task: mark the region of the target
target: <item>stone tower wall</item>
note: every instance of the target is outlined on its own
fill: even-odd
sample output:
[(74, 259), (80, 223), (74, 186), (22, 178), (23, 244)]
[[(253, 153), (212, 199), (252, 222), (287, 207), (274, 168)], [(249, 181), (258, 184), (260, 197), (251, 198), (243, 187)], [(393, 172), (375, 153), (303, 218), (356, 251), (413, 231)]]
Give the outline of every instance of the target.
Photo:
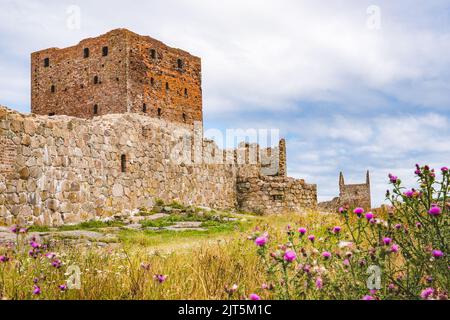
[[(32, 112), (41, 115), (66, 115), (87, 118), (108, 114), (132, 112), (164, 119), (171, 121), (191, 124), (195, 121), (202, 122), (201, 59), (181, 50), (168, 47), (158, 40), (138, 35), (125, 29), (117, 29), (99, 37), (86, 39), (75, 46), (62, 49), (52, 48), (33, 53), (31, 58), (32, 62)], [(85, 49), (89, 50), (89, 55), (85, 56)]]

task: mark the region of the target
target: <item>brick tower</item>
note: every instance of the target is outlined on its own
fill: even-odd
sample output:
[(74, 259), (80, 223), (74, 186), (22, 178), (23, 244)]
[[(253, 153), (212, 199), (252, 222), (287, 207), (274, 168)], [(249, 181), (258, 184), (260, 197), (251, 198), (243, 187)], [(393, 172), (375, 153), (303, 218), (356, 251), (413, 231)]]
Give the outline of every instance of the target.
[(56, 115), (66, 115), (84, 118), (91, 118), (99, 115), (130, 112), (165, 119), (172, 122), (192, 124), (196, 121), (202, 121), (201, 59), (182, 50), (171, 48), (159, 41), (146, 36), (141, 36), (125, 29), (116, 29), (101, 36), (83, 40), (78, 45), (62, 49), (52, 48), (32, 53), (32, 84), (31, 109), (32, 113), (51, 116)]

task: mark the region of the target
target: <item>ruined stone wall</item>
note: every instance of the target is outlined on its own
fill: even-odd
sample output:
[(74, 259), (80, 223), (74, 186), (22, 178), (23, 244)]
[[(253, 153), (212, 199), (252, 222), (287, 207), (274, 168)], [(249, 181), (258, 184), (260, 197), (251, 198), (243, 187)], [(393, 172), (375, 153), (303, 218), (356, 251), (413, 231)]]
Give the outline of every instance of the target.
[(246, 177), (239, 177), (237, 186), (238, 190), (238, 205), (241, 210), (263, 214), (303, 213), (309, 210), (313, 210), (317, 208), (317, 185), (307, 184), (302, 180), (280, 176), (277, 177), (265, 176), (258, 174), (254, 174)]
[[(196, 121), (202, 122), (201, 59), (181, 50), (168, 47), (158, 40), (138, 35), (125, 29), (117, 29), (95, 38), (85, 39), (75, 46), (62, 49), (52, 48), (32, 53), (32, 113), (43, 115), (55, 114), (89, 118), (99, 115), (132, 112), (177, 122), (192, 124)], [(87, 57), (85, 49), (89, 51)]]
[(150, 208), (158, 197), (167, 202), (176, 200), (184, 204), (226, 209), (239, 208), (246, 211), (255, 211), (265, 213), (300, 212), (307, 208), (314, 208), (316, 204), (316, 187), (294, 179), (281, 176), (269, 177), (262, 174), (260, 162), (253, 163), (250, 145), (242, 144), (237, 150), (220, 150), (213, 141), (203, 139), (202, 129), (135, 114), (116, 114), (88, 119), (60, 116), (53, 117), (21, 114), (0, 106), (0, 144), (2, 151), (0, 161), (0, 223), (23, 223), (45, 225), (56, 225), (76, 223), (121, 212), (132, 211), (142, 207)]
[(351, 208), (357, 207), (361, 207), (367, 210), (371, 210), (371, 204), (370, 181), (370, 174), (367, 170), (366, 178), (366, 182), (363, 184), (345, 184), (344, 176), (341, 171), (339, 182), (340, 193), (339, 195), (340, 203)]
[(370, 174), (368, 170), (366, 177), (366, 183), (362, 184), (345, 184), (344, 176), (342, 172), (340, 173), (339, 182), (339, 197), (334, 198), (333, 200), (319, 203), (319, 208), (324, 211), (333, 212), (337, 211), (341, 207), (347, 207), (351, 209), (358, 207), (362, 207), (367, 211), (371, 210), (371, 202), (370, 179)]
[[(0, 220), (7, 223), (19, 222), (33, 224), (58, 225), (65, 223), (73, 223), (128, 210), (152, 206), (154, 199), (160, 198), (166, 201), (176, 200), (183, 203), (222, 208), (236, 208), (236, 181), (239, 167), (227, 165), (203, 164), (186, 165), (172, 160), (174, 151), (189, 128), (160, 120), (135, 114), (119, 115), (109, 115), (88, 120), (63, 116), (51, 117), (20, 114), (0, 107), (0, 141), (7, 144), (11, 154), (15, 154), (13, 170), (7, 174), (3, 171), (0, 183)], [(2, 157), (2, 169), (4, 163), (10, 164), (10, 156)], [(125, 156), (125, 172), (122, 172), (122, 156)]]

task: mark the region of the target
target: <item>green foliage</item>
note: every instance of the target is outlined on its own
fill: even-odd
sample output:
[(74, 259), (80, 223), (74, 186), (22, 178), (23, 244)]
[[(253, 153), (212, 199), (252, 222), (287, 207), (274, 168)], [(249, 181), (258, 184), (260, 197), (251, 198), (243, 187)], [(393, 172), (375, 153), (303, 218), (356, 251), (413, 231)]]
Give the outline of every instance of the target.
[[(450, 286), (450, 277), (448, 247), (450, 237), (449, 202), (449, 175), (447, 167), (442, 169), (442, 179), (437, 182), (435, 172), (426, 166), (417, 169), (419, 188), (406, 190), (397, 177), (389, 175), (394, 189), (386, 195), (392, 205), (385, 221), (371, 212), (365, 213), (362, 208), (356, 208), (352, 213), (344, 208), (339, 209), (344, 221), (345, 228), (329, 226), (325, 232), (322, 228), (313, 228), (307, 233), (288, 228), (283, 242), (279, 242), (277, 247), (269, 249), (267, 244), (269, 234), (259, 230), (251, 236), (259, 247), (257, 251), (266, 270), (267, 280), (273, 283), (273, 291), (276, 297), (282, 299), (421, 299), (448, 299), (448, 290)], [(310, 238), (314, 233), (315, 239)]]

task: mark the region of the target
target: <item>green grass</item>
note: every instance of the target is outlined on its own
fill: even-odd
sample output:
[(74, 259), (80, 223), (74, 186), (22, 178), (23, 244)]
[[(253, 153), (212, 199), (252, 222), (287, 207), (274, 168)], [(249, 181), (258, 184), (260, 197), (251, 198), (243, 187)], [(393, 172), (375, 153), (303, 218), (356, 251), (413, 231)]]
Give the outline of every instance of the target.
[(221, 219), (228, 216), (222, 214), (221, 216), (208, 214), (201, 216), (189, 214), (185, 215), (173, 214), (173, 215), (155, 220), (145, 220), (140, 223), (145, 228), (158, 228), (167, 227), (175, 224), (178, 222), (190, 222), (194, 221), (203, 222), (212, 221), (216, 221), (220, 223), (227, 223)]
[(163, 230), (159, 231), (147, 230), (143, 231), (129, 230), (121, 230), (119, 234), (119, 238), (122, 243), (131, 245), (152, 246), (164, 245), (176, 243), (188, 242), (194, 240), (208, 239), (212, 237), (224, 235), (231, 235), (236, 233), (243, 232), (249, 228), (249, 223), (233, 222), (206, 221), (202, 223), (201, 228), (205, 228), (205, 231), (193, 230), (179, 231)]
[(54, 230), (57, 231), (66, 231), (83, 230), (87, 230), (94, 231), (102, 228), (115, 227), (119, 227), (124, 226), (124, 223), (116, 221), (109, 222), (95, 221), (84, 222), (79, 224), (73, 225), (67, 225), (56, 228), (43, 227), (39, 226), (34, 226), (30, 228), (30, 232), (49, 232)]

